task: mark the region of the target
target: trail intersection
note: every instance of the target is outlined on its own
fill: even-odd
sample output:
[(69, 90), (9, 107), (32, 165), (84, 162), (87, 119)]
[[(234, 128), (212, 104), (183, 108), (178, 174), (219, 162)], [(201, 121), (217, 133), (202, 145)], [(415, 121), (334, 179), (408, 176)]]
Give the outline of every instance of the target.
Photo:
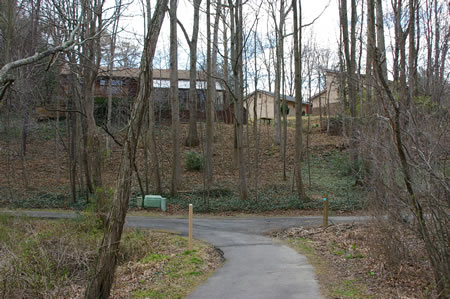
[[(225, 265), (218, 270), (203, 284), (190, 294), (188, 298), (194, 299), (211, 298), (321, 298), (318, 284), (313, 267), (307, 262), (306, 258), (278, 241), (266, 236), (266, 233), (294, 226), (318, 225), (322, 221), (321, 217), (310, 216), (312, 217), (257, 217), (241, 218), (237, 217), (229, 218), (200, 218), (194, 219), (194, 237), (213, 244), (222, 251), (226, 260)], [(135, 216), (127, 216), (126, 226), (169, 230), (186, 235), (188, 230), (188, 222), (186, 218)], [(24, 213), (32, 217), (55, 218), (70, 218), (75, 217), (75, 213), (28, 211)], [(336, 223), (359, 221), (364, 219), (361, 217), (330, 217), (330, 221)]]

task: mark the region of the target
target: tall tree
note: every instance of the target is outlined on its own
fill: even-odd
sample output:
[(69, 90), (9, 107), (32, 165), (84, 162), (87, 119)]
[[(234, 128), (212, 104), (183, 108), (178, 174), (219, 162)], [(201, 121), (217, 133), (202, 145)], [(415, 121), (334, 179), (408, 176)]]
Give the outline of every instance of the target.
[(305, 200), (306, 196), (302, 179), (301, 169), (303, 149), (302, 148), (302, 99), (301, 78), (302, 66), (301, 62), (302, 36), (302, 23), (301, 19), (302, 15), (302, 8), (300, 0), (297, 7), (297, 0), (292, 0), (293, 18), (294, 49), (295, 80), (295, 91), (296, 107), (295, 140), (295, 166), (294, 166), (297, 191), (299, 200)]
[(233, 4), (233, 0), (228, 0), (230, 12), (231, 26), (231, 57), (233, 77), (233, 91), (235, 122), (236, 134), (237, 159), (239, 170), (239, 182), (240, 196), (241, 200), (248, 200), (248, 189), (246, 181), (246, 163), (243, 148), (243, 102), (244, 92), (243, 69), (243, 24), (242, 15), (243, 5), (242, 0), (236, 0)]
[[(109, 56), (107, 70), (109, 74), (108, 87), (107, 113), (106, 126), (111, 129), (112, 108), (113, 94), (112, 82), (113, 84), (112, 72), (114, 68), (114, 64), (116, 44), (117, 38), (118, 28), (120, 17), (121, 0), (117, 0), (117, 5), (118, 9), (117, 13), (117, 17), (113, 19), (112, 25), (112, 29), (109, 38)], [(108, 135), (106, 141), (106, 147), (108, 155), (110, 150), (110, 138)]]
[[(274, 112), (274, 143), (278, 145), (281, 143), (281, 127), (280, 98), (282, 67), (282, 61), (284, 58), (284, 33), (285, 21), (290, 9), (291, 8), (285, 9), (285, 0), (280, 0), (280, 6), (278, 10), (272, 5), (272, 16), (274, 23), (276, 35), (276, 44), (275, 77), (275, 83)], [(279, 13), (278, 24), (276, 14), (277, 10)]]
[(199, 145), (199, 141), (197, 129), (197, 91), (196, 87), (197, 71), (197, 47), (199, 27), (199, 13), (200, 7), (202, 0), (194, 0), (194, 12), (193, 21), (194, 21), (192, 34), (190, 39), (183, 25), (181, 23), (180, 26), (184, 34), (190, 50), (190, 68), (189, 79), (190, 83), (189, 92), (189, 126), (187, 139), (185, 141), (185, 145), (191, 147)]
[[(221, 13), (223, 29), (223, 65), (223, 80), (228, 82), (229, 78), (229, 52), (228, 45), (229, 41), (228, 36), (228, 28), (227, 16), (228, 18), (226, 7), (224, 4), (222, 7), (222, 13)], [(223, 107), (225, 111), (228, 111), (229, 107), (230, 107), (231, 101), (230, 93), (227, 89), (224, 92), (224, 105)], [(229, 113), (225, 113), (225, 122), (228, 123), (232, 120), (230, 119), (229, 118)]]
[(117, 262), (117, 256), (129, 201), (131, 189), (131, 178), (135, 162), (137, 145), (145, 113), (147, 112), (148, 99), (151, 93), (151, 83), (149, 79), (152, 71), (152, 63), (161, 26), (164, 19), (164, 13), (167, 8), (168, 0), (159, 0), (156, 5), (152, 18), (148, 25), (147, 35), (145, 41), (140, 70), (139, 83), (139, 91), (132, 110), (131, 116), (122, 150), (121, 161), (116, 182), (115, 190), (111, 209), (107, 218), (106, 227), (95, 268), (94, 274), (86, 289), (85, 297), (94, 299), (101, 298), (108, 298), (110, 294)]
[[(379, 105), (383, 107), (378, 118), (380, 128), (387, 128), (382, 146), (376, 144), (377, 140), (370, 144), (370, 152), (374, 151), (371, 161), (379, 167), (373, 173), (372, 189), (376, 191), (376, 203), (385, 216), (386, 212), (390, 217), (382, 219), (384, 223), (393, 222), (400, 228), (412, 230), (421, 238), (435, 278), (435, 296), (439, 298), (448, 298), (450, 294), (449, 284), (450, 268), (448, 245), (450, 241), (448, 210), (449, 205), (448, 196), (450, 188), (445, 177), (445, 169), (439, 160), (447, 154), (442, 136), (448, 132), (448, 110), (437, 105), (425, 108), (412, 98), (413, 94), (410, 89), (416, 82), (406, 82), (407, 77), (417, 71), (416, 59), (417, 51), (407, 51), (415, 57), (406, 59), (406, 39), (415, 44), (417, 37), (409, 27), (415, 26), (415, 20), (409, 15), (408, 22), (404, 23), (403, 4), (401, 0), (393, 2), (395, 31), (394, 56), (397, 60), (394, 64), (394, 82), (390, 85), (384, 74), (382, 59), (382, 53), (376, 53), (372, 62), (376, 80), (375, 84), (380, 91)], [(371, 47), (375, 47), (375, 40), (370, 39)], [(368, 136), (367, 141), (371, 140), (372, 136)], [(370, 28), (374, 31), (373, 23)], [(373, 1), (368, 4), (373, 6)]]
[(383, 76), (387, 79), (387, 69), (386, 50), (385, 46), (384, 27), (384, 20), (383, 11), (382, 0), (376, 0), (376, 27), (377, 49), (380, 56), (380, 60), (383, 72)]
[(213, 126), (214, 122), (213, 105), (213, 100), (215, 96), (215, 90), (213, 90), (212, 69), (212, 51), (211, 28), (211, 1), (207, 0), (206, 5), (207, 48), (207, 55), (206, 59), (207, 67), (207, 84), (206, 111), (206, 129), (205, 172), (206, 185), (209, 197), (209, 192), (210, 186), (212, 182), (212, 162), (213, 146), (214, 130)]
[(172, 176), (170, 194), (175, 197), (181, 181), (180, 146), (179, 141), (180, 132), (179, 115), (179, 102), (178, 79), (178, 58), (177, 51), (178, 47), (177, 34), (177, 0), (170, 0), (170, 7), (169, 11), (170, 17), (170, 81), (169, 98), (171, 102), (172, 135), (172, 141), (173, 145), (172, 154)]
[(347, 5), (347, 0), (340, 0), (340, 6), (339, 8), (341, 32), (344, 51), (344, 55), (346, 67), (346, 81), (348, 88), (348, 102), (349, 104), (351, 121), (350, 126), (351, 150), (352, 168), (355, 175), (359, 172), (358, 165), (359, 156), (358, 153), (358, 133), (356, 119), (356, 95), (355, 80), (356, 58), (356, 29), (357, 17), (356, 0), (351, 0), (351, 8), (350, 33), (348, 28)]
[(413, 100), (417, 95), (417, 64), (416, 66), (417, 61), (416, 38), (415, 32), (416, 26), (416, 15), (418, 12), (418, 0), (409, 0), (409, 21), (408, 32), (409, 36), (408, 51), (408, 75), (409, 91)]
[[(372, 74), (372, 62), (374, 58), (375, 52), (376, 39), (375, 34), (375, 28), (371, 28), (376, 25), (375, 24), (374, 0), (367, 0), (367, 40), (366, 63), (366, 76), (365, 80), (366, 86), (366, 100), (369, 105), (372, 101), (372, 85), (373, 81)], [(359, 108), (362, 109), (362, 107)]]
[(206, 113), (206, 150), (205, 169), (207, 188), (208, 193), (213, 181), (213, 165), (214, 127), (215, 111), (214, 106), (216, 99), (216, 88), (217, 66), (218, 32), (220, 18), (221, 4), (220, 0), (216, 1), (216, 9), (213, 30), (213, 38), (211, 41), (211, 25), (210, 16), (211, 14), (210, 9), (211, 5), (210, 0), (207, 0), (207, 90)]
[[(259, 197), (258, 191), (259, 192), (258, 186), (259, 174), (259, 152), (260, 150), (259, 145), (260, 135), (258, 131), (258, 100), (258, 92), (259, 72), (257, 54), (257, 43), (258, 39), (257, 30), (255, 30), (253, 40), (254, 38), (254, 73), (255, 71), (254, 78), (254, 84), (255, 88), (253, 110), (253, 120), (254, 118), (253, 127), (253, 135), (255, 147), (254, 171), (255, 175), (254, 174), (255, 186), (255, 196), (257, 202)], [(259, 18), (257, 18), (256, 23), (256, 29), (258, 28)], [(261, 46), (261, 42), (259, 40), (260, 44)]]

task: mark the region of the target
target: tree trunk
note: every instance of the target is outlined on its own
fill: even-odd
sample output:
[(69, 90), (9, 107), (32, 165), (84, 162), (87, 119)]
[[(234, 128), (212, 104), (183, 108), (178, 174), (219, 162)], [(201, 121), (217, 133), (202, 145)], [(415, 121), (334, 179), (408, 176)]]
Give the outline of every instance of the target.
[[(113, 29), (110, 38), (110, 49), (108, 67), (109, 78), (108, 83), (108, 90), (107, 111), (107, 117), (106, 124), (108, 129), (111, 129), (112, 105), (112, 73), (114, 66), (115, 51), (116, 43), (116, 39), (119, 21), (120, 11), (121, 6), (119, 1), (117, 10), (118, 9), (117, 13), (118, 17), (114, 19), (113, 24)], [(107, 136), (106, 143), (107, 155), (110, 155), (110, 138), (111, 137)]]
[(211, 5), (210, 0), (207, 0), (206, 8), (207, 46), (207, 55), (206, 59), (207, 67), (207, 86), (206, 109), (206, 135), (205, 158), (205, 174), (206, 188), (209, 196), (209, 191), (212, 181), (212, 164), (213, 142), (214, 133), (213, 128), (213, 100), (215, 96), (215, 93), (213, 89), (212, 70), (211, 43), (211, 29), (210, 14), (211, 16), (210, 7)]
[(348, 29), (347, 6), (347, 0), (341, 0), (340, 13), (340, 22), (342, 30), (344, 54), (346, 65), (347, 80), (349, 100), (349, 104), (351, 120), (350, 125), (350, 135), (352, 170), (355, 176), (359, 173), (358, 160), (359, 160), (358, 143), (358, 132), (356, 116), (356, 97), (355, 82), (356, 50), (356, 23), (357, 19), (356, 2), (355, 0), (351, 0), (351, 29), (350, 36)]
[[(101, 57), (100, 40), (100, 32), (103, 28), (101, 15), (97, 14), (94, 10), (100, 8), (101, 12), (101, 4), (96, 2), (92, 3), (86, 0), (81, 3), (84, 7), (85, 18), (90, 21), (84, 24), (84, 29), (87, 40), (82, 46), (82, 57), (81, 61), (82, 65), (83, 81), (83, 104), (84, 114), (86, 118), (84, 128), (84, 145), (86, 148), (84, 152), (87, 157), (84, 157), (85, 162), (86, 180), (88, 183), (90, 193), (94, 193), (102, 188), (103, 153), (102, 144), (94, 116), (94, 84), (96, 79)], [(103, 209), (101, 202), (100, 206), (96, 206), (99, 210)]]
[[(318, 73), (319, 89), (319, 116), (320, 130), (323, 131), (323, 127), (322, 112), (322, 99), (320, 93), (321, 95), (321, 72), (319, 69)], [(312, 109), (312, 106), (311, 107)]]
[[(188, 41), (190, 49), (190, 78), (189, 101), (189, 125), (188, 136), (185, 142), (185, 145), (190, 147), (199, 146), (199, 141), (197, 129), (197, 92), (196, 88), (197, 64), (197, 46), (199, 27), (199, 13), (200, 5), (202, 0), (194, 0), (194, 22), (192, 36), (190, 41)], [(187, 40), (189, 38), (186, 36)]]
[(243, 146), (243, 79), (242, 70), (243, 62), (241, 54), (243, 50), (242, 5), (242, 0), (237, 0), (235, 4), (232, 3), (232, 0), (228, 0), (230, 8), (231, 26), (231, 56), (233, 76), (234, 82), (235, 112), (236, 144), (237, 160), (239, 171), (239, 178), (240, 200), (247, 200), (248, 196), (248, 192), (246, 180), (246, 164), (244, 159)]
[(284, 58), (284, 40), (283, 33), (284, 29), (285, 17), (284, 0), (280, 0), (279, 19), (279, 24), (277, 28), (276, 23), (275, 12), (273, 12), (274, 19), (277, 39), (276, 44), (275, 78), (275, 85), (274, 108), (274, 143), (280, 146), (281, 142), (281, 120), (280, 105), (281, 75), (282, 61)]
[(383, 15), (382, 0), (376, 0), (376, 27), (377, 47), (378, 55), (380, 55), (380, 61), (383, 73), (384, 78), (387, 78), (387, 67), (386, 54), (385, 43), (384, 30)]
[(126, 215), (131, 189), (131, 178), (136, 155), (137, 143), (145, 113), (147, 112), (148, 99), (151, 92), (149, 77), (151, 70), (151, 65), (156, 48), (157, 41), (167, 5), (168, 0), (161, 0), (157, 2), (151, 22), (149, 22), (149, 28), (145, 42), (141, 63), (140, 85), (139, 92), (133, 107), (125, 141), (123, 145), (119, 174), (116, 183), (116, 188), (112, 202), (113, 204), (107, 218), (106, 228), (103, 240), (99, 250), (99, 255), (93, 276), (86, 290), (85, 297), (90, 299), (105, 298), (109, 297), (117, 261), (117, 255)]
[[(258, 63), (257, 59), (254, 59), (255, 75), (254, 79), (255, 91), (254, 95), (253, 114), (253, 135), (255, 147), (254, 173), (255, 173), (254, 177), (255, 183), (255, 200), (258, 201), (259, 191), (258, 187), (259, 171), (259, 144), (258, 121), (258, 111), (257, 113), (258, 101)], [(254, 54), (256, 58), (257, 52), (257, 29), (254, 32)], [(258, 20), (257, 19), (256, 29), (258, 24)]]
[(375, 27), (374, 0), (367, 0), (367, 41), (366, 64), (366, 76), (365, 80), (366, 90), (366, 100), (369, 106), (372, 101), (372, 95), (373, 91), (372, 86), (373, 82), (372, 71), (372, 62), (374, 58), (375, 53), (375, 49), (374, 47), (376, 38), (375, 35)]
[(408, 48), (409, 52), (408, 59), (408, 82), (411, 99), (414, 99), (417, 95), (417, 71), (416, 58), (417, 60), (415, 33), (415, 26), (416, 14), (418, 10), (418, 5), (417, 0), (409, 0), (409, 44)]
[(179, 102), (178, 79), (178, 58), (177, 51), (178, 47), (177, 34), (177, 0), (170, 0), (170, 8), (169, 12), (170, 18), (170, 81), (169, 98), (171, 102), (172, 132), (172, 141), (173, 145), (172, 156), (172, 176), (170, 193), (172, 197), (176, 195), (181, 182), (180, 146), (179, 143), (180, 130), (179, 123)]
[[(155, 191), (156, 194), (161, 194), (162, 192), (161, 179), (159, 163), (157, 149), (156, 145), (155, 124), (155, 119), (154, 102), (153, 93), (151, 93), (148, 99), (149, 103), (149, 131), (150, 137), (149, 144), (149, 148), (151, 155), (152, 164), (153, 168)], [(153, 78), (152, 74), (149, 74), (151, 85), (152, 90), (153, 88)]]
[[(228, 28), (225, 11), (225, 7), (223, 7), (223, 12), (222, 16), (223, 24), (223, 52), (224, 50), (223, 59), (223, 80), (226, 82), (230, 81), (229, 80), (229, 67), (228, 38), (227, 34), (228, 30)], [(231, 112), (229, 109), (231, 102), (230, 96), (230, 92), (228, 90), (224, 90), (224, 100), (223, 107), (225, 112), (226, 110), (225, 117), (225, 123), (231, 123), (231, 115), (227, 112)]]
[(69, 103), (70, 103), (68, 107), (72, 112), (69, 113), (70, 123), (70, 141), (69, 154), (69, 173), (71, 190), (72, 196), (72, 200), (74, 203), (77, 202), (76, 185), (76, 178), (77, 160), (76, 156), (77, 150), (77, 142), (76, 142), (78, 138), (77, 133), (77, 117), (75, 112), (78, 108), (76, 106), (76, 102), (73, 96), (69, 98)]
[(295, 178), (298, 196), (300, 201), (306, 200), (306, 196), (302, 179), (301, 169), (302, 153), (302, 105), (301, 72), (302, 65), (301, 64), (301, 51), (302, 29), (302, 24), (301, 20), (302, 16), (301, 3), (299, 0), (298, 16), (297, 13), (297, 0), (292, 0), (293, 14), (294, 47), (295, 80), (296, 115), (295, 134), (295, 167), (294, 165)]

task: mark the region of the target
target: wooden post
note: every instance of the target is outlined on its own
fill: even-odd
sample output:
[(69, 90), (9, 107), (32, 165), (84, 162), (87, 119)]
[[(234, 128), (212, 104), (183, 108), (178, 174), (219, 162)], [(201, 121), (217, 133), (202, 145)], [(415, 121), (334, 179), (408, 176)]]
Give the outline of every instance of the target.
[(323, 219), (323, 226), (326, 227), (328, 226), (328, 199), (327, 195), (324, 195), (323, 202), (324, 200), (324, 204)]
[(193, 231), (192, 227), (193, 215), (193, 205), (191, 204), (189, 204), (189, 242), (188, 244), (189, 248), (188, 248), (191, 252), (192, 250), (192, 237)]

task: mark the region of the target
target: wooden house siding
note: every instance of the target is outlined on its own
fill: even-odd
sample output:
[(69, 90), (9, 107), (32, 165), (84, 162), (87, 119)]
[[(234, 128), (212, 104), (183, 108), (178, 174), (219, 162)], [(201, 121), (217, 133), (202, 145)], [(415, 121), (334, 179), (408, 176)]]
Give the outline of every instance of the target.
[[(255, 118), (254, 114), (255, 92), (257, 96), (257, 109), (256, 111), (258, 119), (274, 119), (274, 107), (275, 95), (270, 92), (261, 90), (257, 90), (248, 95), (245, 99), (248, 105), (249, 114), (249, 118), (253, 120)], [(296, 105), (295, 98), (291, 96), (286, 96), (286, 102), (289, 108), (289, 112), (287, 116), (295, 116), (296, 110)], [(302, 108), (303, 114), (308, 114), (310, 110), (308, 104), (302, 102)], [(281, 104), (283, 101), (283, 95), (281, 95)]]

